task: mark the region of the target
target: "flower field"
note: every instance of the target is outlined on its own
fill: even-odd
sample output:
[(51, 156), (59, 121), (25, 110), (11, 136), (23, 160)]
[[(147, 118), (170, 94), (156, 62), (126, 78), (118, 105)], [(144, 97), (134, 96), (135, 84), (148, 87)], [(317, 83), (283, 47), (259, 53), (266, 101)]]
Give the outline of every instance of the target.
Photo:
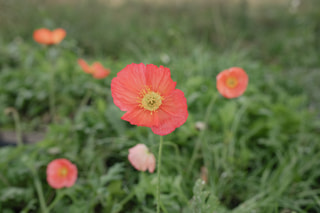
[[(252, 6), (248, 1), (180, 1), (154, 4), (150, 1), (101, 1), (51, 1), (29, 0), (23, 3), (18, 0), (0, 0), (0, 213), (62, 213), (155, 213), (319, 213), (320, 207), (320, 2), (316, 0), (297, 1), (289, 0), (278, 4), (267, 2)], [(4, 136), (13, 133), (10, 141)], [(35, 136), (30, 141), (25, 135)]]

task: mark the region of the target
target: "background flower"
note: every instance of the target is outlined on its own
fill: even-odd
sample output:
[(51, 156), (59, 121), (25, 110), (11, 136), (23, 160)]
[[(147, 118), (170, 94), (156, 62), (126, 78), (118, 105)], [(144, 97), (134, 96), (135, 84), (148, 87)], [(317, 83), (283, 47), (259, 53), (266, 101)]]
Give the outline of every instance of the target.
[(60, 158), (62, 159), (56, 159), (50, 162), (47, 167), (47, 181), (50, 186), (56, 189), (59, 189), (65, 187), (69, 187), (73, 186), (76, 181), (78, 172), (77, 167), (68, 160), (66, 159)]
[(154, 172), (156, 164), (156, 162), (155, 158), (153, 154), (149, 152), (148, 148), (143, 144), (137, 144), (137, 145), (130, 149), (129, 148), (129, 152), (128, 159), (134, 168), (140, 171), (145, 171), (148, 169), (149, 172), (152, 173)]
[(88, 65), (85, 60), (81, 59), (78, 59), (78, 63), (81, 67), (85, 73), (92, 74), (93, 77), (97, 79), (102, 79), (108, 76), (110, 73), (111, 72), (110, 69), (108, 69), (104, 68), (102, 64), (98, 62), (94, 62), (92, 66)]
[(64, 29), (60, 28), (51, 31), (45, 28), (40, 28), (42, 29), (35, 30), (33, 34), (33, 37), (35, 41), (41, 44), (50, 45), (54, 44), (58, 44), (63, 40), (66, 35), (66, 31)]
[(221, 94), (222, 95), (227, 98), (235, 98), (243, 94), (245, 91), (247, 87), (248, 83), (248, 77), (246, 73), (242, 68), (237, 67), (233, 67), (219, 73), (216, 78), (217, 78), (217, 88), (218, 90)]
[(183, 92), (179, 89), (175, 89), (176, 83), (171, 78), (170, 73), (170, 69), (162, 66), (158, 67), (152, 64), (146, 65), (142, 64), (132, 64), (128, 65), (118, 73), (116, 77), (112, 80), (111, 87), (112, 96), (115, 104), (123, 111), (127, 111), (122, 117), (122, 119), (128, 121), (133, 125), (150, 127), (155, 134), (162, 135), (167, 135), (183, 124), (186, 120), (188, 116), (187, 106), (187, 102)]

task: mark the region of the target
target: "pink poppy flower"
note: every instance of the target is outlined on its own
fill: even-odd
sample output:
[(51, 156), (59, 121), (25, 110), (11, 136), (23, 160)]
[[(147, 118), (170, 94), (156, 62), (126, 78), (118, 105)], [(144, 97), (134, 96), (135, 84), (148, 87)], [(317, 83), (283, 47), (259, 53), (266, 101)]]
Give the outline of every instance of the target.
[(152, 173), (154, 172), (156, 164), (156, 162), (155, 158), (153, 154), (149, 152), (148, 148), (143, 144), (138, 144), (135, 146), (128, 150), (130, 151), (129, 152), (128, 159), (134, 168), (140, 171), (145, 171), (148, 169), (149, 172)]
[(222, 95), (227, 98), (235, 98), (241, 96), (245, 91), (247, 87), (248, 83), (248, 76), (245, 71), (241, 68), (237, 67), (233, 67), (219, 73), (216, 78), (217, 80), (217, 88), (221, 95)]
[(66, 35), (66, 31), (64, 29), (60, 28), (50, 31), (51, 30), (44, 28), (40, 28), (42, 29), (35, 30), (33, 36), (34, 40), (39, 43), (42, 44), (49, 45), (58, 44), (63, 40)]
[(141, 63), (137, 64), (132, 64), (128, 65), (118, 73), (111, 83), (111, 91), (114, 102), (121, 110), (126, 112), (122, 117), (122, 119), (128, 121), (133, 125), (150, 127), (155, 134), (162, 135), (166, 135), (172, 132), (186, 122), (188, 116), (187, 101), (182, 91), (175, 88), (176, 84), (171, 78), (170, 69), (162, 66), (158, 67), (156, 65), (150, 64), (145, 65)]
[(58, 189), (65, 187), (70, 187), (74, 185), (77, 179), (77, 176), (78, 172), (77, 167), (68, 160), (66, 159), (60, 158), (62, 159), (56, 159), (52, 161), (48, 164), (46, 172), (47, 172), (47, 181), (49, 185), (53, 188)]
[(78, 63), (85, 73), (91, 74), (94, 78), (98, 79), (102, 79), (106, 77), (110, 74), (110, 69), (108, 69), (104, 68), (102, 64), (98, 62), (95, 62), (91, 65), (93, 66), (88, 65), (85, 60), (81, 59), (78, 59)]

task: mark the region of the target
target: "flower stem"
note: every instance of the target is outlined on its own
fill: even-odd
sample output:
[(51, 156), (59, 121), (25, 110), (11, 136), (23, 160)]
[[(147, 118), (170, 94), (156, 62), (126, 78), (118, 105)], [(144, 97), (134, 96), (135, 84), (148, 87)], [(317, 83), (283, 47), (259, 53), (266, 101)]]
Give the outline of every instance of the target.
[(234, 160), (235, 148), (235, 139), (239, 126), (241, 118), (244, 114), (247, 108), (247, 105), (245, 104), (243, 104), (236, 114), (236, 115), (233, 121), (230, 131), (232, 135), (232, 137), (231, 137), (228, 149), (228, 157)]
[(158, 156), (158, 160), (157, 177), (157, 198), (156, 196), (157, 202), (157, 213), (160, 213), (160, 181), (161, 165), (161, 158), (162, 152), (163, 140), (163, 136), (160, 136), (160, 140)]
[(36, 171), (34, 171), (34, 182), (38, 196), (40, 204), (41, 210), (42, 213), (49, 213), (49, 212), (46, 205), (44, 197), (42, 188), (41, 183), (36, 173)]
[(80, 103), (79, 108), (80, 109), (84, 106), (88, 104), (88, 102), (90, 99), (93, 93), (94, 92), (90, 89), (88, 89), (85, 94), (84, 98), (82, 99)]
[(50, 77), (49, 82), (49, 108), (51, 119), (51, 120), (54, 124), (56, 120), (56, 105), (55, 86), (55, 78), (56, 60), (56, 51), (53, 47), (51, 48), (46, 48), (47, 56), (48, 61), (51, 63)]
[(114, 211), (114, 213), (116, 213), (120, 212), (125, 204), (134, 196), (136, 192), (135, 189), (133, 190), (121, 201), (119, 203)]
[(5, 110), (6, 115), (7, 114), (13, 113), (12, 114), (14, 121), (15, 125), (15, 129), (17, 140), (18, 147), (22, 147), (23, 145), (22, 135), (21, 126), (19, 115), (19, 114), (15, 108), (10, 107)]
[(194, 148), (193, 151), (191, 159), (188, 165), (189, 165), (186, 173), (186, 177), (188, 177), (194, 164), (197, 157), (197, 155), (201, 146), (205, 132), (208, 125), (209, 118), (214, 104), (218, 96), (217, 97), (217, 93), (215, 93), (211, 99), (211, 100), (207, 108), (205, 115), (204, 121), (206, 128), (200, 132), (199, 136), (198, 137)]
[(51, 73), (49, 85), (49, 101), (50, 111), (51, 119), (54, 123), (55, 121), (55, 110), (56, 112), (55, 105), (55, 101), (56, 103), (55, 96), (55, 72), (53, 68), (51, 71)]
[(56, 195), (54, 199), (48, 207), (48, 211), (50, 211), (54, 206), (64, 195), (63, 191), (62, 193), (61, 190), (56, 190)]

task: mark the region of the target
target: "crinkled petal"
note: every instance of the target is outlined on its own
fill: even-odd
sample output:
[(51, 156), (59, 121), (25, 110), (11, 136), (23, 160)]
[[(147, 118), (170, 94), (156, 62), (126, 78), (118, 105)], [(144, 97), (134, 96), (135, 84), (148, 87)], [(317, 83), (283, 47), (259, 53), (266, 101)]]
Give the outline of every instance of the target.
[(127, 121), (131, 123), (130, 124), (139, 126), (143, 126), (150, 127), (159, 125), (159, 119), (158, 112), (152, 112), (144, 109), (138, 106), (136, 107), (131, 109), (124, 114), (121, 118), (122, 119)]
[(161, 135), (166, 135), (170, 133), (183, 124), (184, 124), (188, 117), (187, 102), (183, 92), (179, 89), (175, 89), (169, 96), (165, 97), (165, 98), (163, 102), (158, 111), (159, 125), (151, 127), (152, 131), (156, 134)]
[(171, 78), (170, 69), (162, 66), (158, 67), (157, 66), (152, 64), (148, 64), (147, 66), (146, 64), (146, 77), (147, 85), (151, 85), (151, 90), (158, 93), (163, 96), (167, 96), (169, 94), (175, 89), (176, 83)]
[(135, 107), (139, 104), (137, 100), (140, 92), (146, 85), (145, 70), (145, 65), (141, 63), (142, 64), (132, 64), (128, 65), (116, 75), (118, 76), (112, 79), (111, 85), (111, 89), (112, 95), (115, 105), (119, 107), (123, 111), (127, 111)]

